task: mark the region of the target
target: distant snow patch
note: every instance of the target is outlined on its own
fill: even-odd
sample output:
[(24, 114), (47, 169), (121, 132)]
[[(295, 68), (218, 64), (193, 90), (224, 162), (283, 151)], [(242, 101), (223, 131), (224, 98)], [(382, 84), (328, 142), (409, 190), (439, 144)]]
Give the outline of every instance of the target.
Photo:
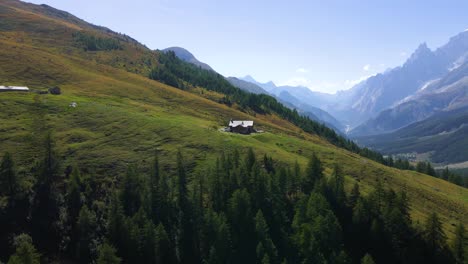
[(447, 69), (450, 71), (452, 71), (458, 68), (463, 65), (467, 60), (468, 62), (468, 52), (466, 52), (466, 53), (459, 57), (452, 65), (453, 66)]
[(425, 90), (428, 86), (437, 81), (441, 79), (440, 78), (436, 78), (438, 79), (431, 80), (425, 83), (418, 91), (418, 92), (421, 91)]
[(435, 82), (440, 80), (440, 78), (436, 78), (438, 79), (435, 79), (428, 81), (421, 86), (416, 92), (417, 93), (408, 96), (404, 98), (392, 105), (392, 107), (395, 107), (401, 104), (405, 103), (409, 101), (417, 98), (420, 94), (421, 93), (432, 84)]

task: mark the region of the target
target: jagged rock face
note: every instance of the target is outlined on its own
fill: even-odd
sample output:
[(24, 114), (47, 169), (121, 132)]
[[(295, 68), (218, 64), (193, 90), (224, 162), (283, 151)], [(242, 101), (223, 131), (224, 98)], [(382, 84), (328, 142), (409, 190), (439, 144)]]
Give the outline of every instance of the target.
[[(352, 136), (359, 136), (379, 134), (390, 132), (408, 125), (422, 120), (442, 111), (457, 109), (468, 105), (468, 61), (446, 70), (446, 73), (439, 78), (427, 82), (423, 85), (415, 92), (402, 100), (390, 108), (382, 111), (376, 117), (372, 118), (355, 129), (351, 133)], [(456, 60), (460, 62), (462, 58)]]

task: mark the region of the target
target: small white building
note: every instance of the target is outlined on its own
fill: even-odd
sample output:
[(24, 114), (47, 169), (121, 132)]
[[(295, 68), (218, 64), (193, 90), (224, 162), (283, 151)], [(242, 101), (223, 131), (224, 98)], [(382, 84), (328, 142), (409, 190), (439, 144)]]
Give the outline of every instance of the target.
[(0, 92), (11, 91), (25, 91), (25, 92), (29, 91), (29, 88), (24, 86), (0, 86)]

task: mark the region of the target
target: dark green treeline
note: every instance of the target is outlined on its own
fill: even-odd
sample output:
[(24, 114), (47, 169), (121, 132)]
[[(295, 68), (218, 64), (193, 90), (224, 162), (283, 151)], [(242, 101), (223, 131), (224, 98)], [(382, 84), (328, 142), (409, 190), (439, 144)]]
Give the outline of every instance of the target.
[(245, 153), (221, 153), (212, 166), (192, 172), (187, 171), (182, 153), (177, 153), (175, 168), (170, 169), (160, 164), (156, 154), (149, 171), (130, 165), (125, 175), (120, 178), (83, 173), (87, 168), (63, 168), (52, 139), (49, 135), (44, 145), (43, 155), (34, 165), (29, 173), (19, 173), (10, 154), (4, 154), (0, 167), (0, 260), (9, 263), (48, 263), (54, 260), (74, 263), (310, 263), (464, 263), (466, 259), (466, 233), (463, 225), (458, 226), (455, 239), (448, 242), (438, 216), (434, 213), (421, 225), (414, 224), (409, 216), (410, 202), (405, 191), (395, 192), (378, 181), (374, 190), (365, 196), (360, 194), (359, 185), (355, 184), (350, 192), (345, 192), (345, 178), (339, 166), (333, 168), (331, 175), (325, 175), (321, 160), (313, 154), (306, 168), (281, 164), (267, 156), (260, 158), (250, 149)]

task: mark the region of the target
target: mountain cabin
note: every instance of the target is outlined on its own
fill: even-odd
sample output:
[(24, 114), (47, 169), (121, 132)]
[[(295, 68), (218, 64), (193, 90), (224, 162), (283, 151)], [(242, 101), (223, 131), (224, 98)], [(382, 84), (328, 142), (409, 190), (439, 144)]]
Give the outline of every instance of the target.
[(255, 132), (254, 127), (254, 122), (250, 120), (230, 120), (229, 125), (229, 131), (234, 133), (247, 134), (253, 133)]

